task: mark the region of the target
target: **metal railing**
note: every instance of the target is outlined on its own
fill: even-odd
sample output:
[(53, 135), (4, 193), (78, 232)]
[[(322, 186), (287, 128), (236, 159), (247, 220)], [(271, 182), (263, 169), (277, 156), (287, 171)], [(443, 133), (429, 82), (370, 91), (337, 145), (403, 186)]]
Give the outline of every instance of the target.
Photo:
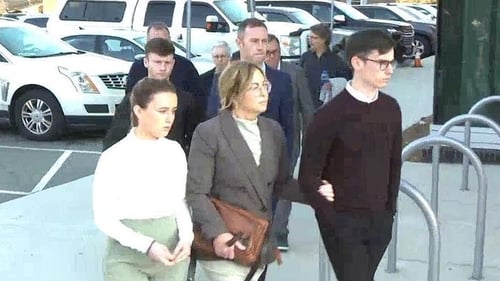
[[(429, 256), (428, 277), (428, 281), (439, 281), (440, 250), (440, 235), (438, 222), (436, 214), (432, 210), (431, 206), (422, 193), (414, 186), (405, 180), (401, 180), (400, 186), (400, 190), (411, 198), (423, 213), (429, 230)], [(319, 281), (327, 281), (332, 280), (333, 272), (322, 241), (320, 239), (319, 246)]]
[[(468, 114), (472, 114), (476, 113), (481, 109), (485, 107), (485, 106), (494, 102), (500, 102), (500, 95), (493, 96), (489, 96), (482, 99), (472, 106), (468, 113)], [(464, 155), (462, 165), (462, 190), (468, 190), (469, 165), (469, 159)], [(471, 122), (466, 120), (464, 130), (464, 142), (467, 147), (470, 147), (471, 137)]]
[[(474, 254), (474, 259), (472, 279), (482, 279), (482, 273), (484, 254), (485, 221), (486, 211), (487, 185), (486, 176), (482, 164), (478, 156), (468, 147), (464, 144), (454, 139), (442, 136), (428, 136), (416, 140), (407, 145), (403, 150), (402, 155), (402, 162), (407, 161), (412, 154), (417, 151), (431, 146), (444, 145), (450, 146), (458, 150), (470, 158), (478, 176), (479, 193), (478, 197), (476, 221), (475, 245)], [(397, 224), (398, 218), (397, 213), (394, 220), (393, 235), (388, 250), (388, 257), (387, 272), (392, 273), (397, 271), (396, 265), (397, 255)], [(434, 203), (437, 211), (437, 198), (438, 191), (436, 187), (434, 198)], [(433, 180), (438, 178), (433, 176)], [(439, 158), (433, 160), (439, 161)]]

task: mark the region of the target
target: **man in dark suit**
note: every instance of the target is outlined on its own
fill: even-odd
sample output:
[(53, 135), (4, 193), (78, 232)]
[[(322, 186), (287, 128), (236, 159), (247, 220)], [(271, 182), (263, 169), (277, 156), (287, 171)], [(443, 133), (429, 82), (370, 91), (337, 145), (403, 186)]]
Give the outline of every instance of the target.
[[(290, 160), (290, 174), (293, 174), (294, 169), (298, 159), (301, 147), (301, 136), (312, 119), (315, 109), (307, 83), (303, 69), (293, 63), (281, 61), (281, 55), (279, 39), (274, 34), (269, 34), (268, 39), (268, 43), (265, 64), (273, 69), (277, 69), (289, 74), (292, 80), (294, 109), (294, 124), (292, 156)], [(291, 211), (292, 205), (291, 201), (280, 199), (277, 204), (274, 217), (273, 226), (273, 231), (277, 239), (278, 249), (285, 251), (289, 250), (288, 235), (288, 221)]]
[(202, 82), (203, 88), (208, 94), (206, 104), (207, 104), (206, 111), (206, 117), (210, 118), (217, 115), (219, 107), (219, 100), (218, 96), (214, 96), (216, 93), (212, 91), (213, 86), (218, 83), (218, 78), (223, 70), (229, 65), (230, 59), (231, 54), (229, 45), (224, 41), (218, 41), (212, 48), (212, 57), (215, 67), (209, 71), (201, 75), (200, 78)]
[(276, 120), (280, 124), (284, 131), (287, 143), (288, 160), (292, 158), (293, 138), (294, 123), (293, 108), (292, 84), (290, 75), (281, 71), (268, 67), (264, 62), (266, 56), (268, 35), (267, 28), (263, 21), (255, 18), (248, 18), (239, 25), (236, 42), (240, 50), (240, 60), (251, 62), (262, 67), (267, 78), (271, 84), (268, 107), (263, 116)]
[[(157, 79), (165, 79), (170, 80), (173, 69), (175, 63), (174, 54), (175, 49), (171, 41), (163, 38), (153, 38), (146, 43), (146, 55), (144, 59), (144, 65), (148, 72), (146, 77)], [(200, 120), (195, 118), (196, 114), (192, 114), (193, 106), (193, 97), (188, 93), (180, 89), (177, 89), (178, 104), (173, 125), (167, 137), (178, 142), (187, 153), (190, 144), (192, 135), (196, 126)], [(123, 138), (129, 132), (131, 124), (131, 109), (130, 100), (128, 94), (122, 101), (116, 110), (111, 127), (108, 131), (103, 142), (105, 150)]]

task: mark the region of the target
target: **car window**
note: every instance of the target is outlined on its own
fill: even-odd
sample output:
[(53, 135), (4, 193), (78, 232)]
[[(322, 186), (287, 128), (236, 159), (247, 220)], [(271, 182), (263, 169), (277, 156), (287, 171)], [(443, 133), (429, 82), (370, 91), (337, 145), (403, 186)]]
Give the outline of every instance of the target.
[(393, 12), (388, 9), (378, 8), (374, 8), (373, 11), (373, 18), (379, 19), (392, 20), (400, 21), (403, 20), (403, 19)]
[[(248, 13), (246, 5), (243, 1), (225, 0), (217, 0), (213, 2), (216, 7), (221, 10), (221, 11), (233, 24), (237, 25), (248, 17)], [(259, 19), (264, 20), (264, 18), (260, 13), (256, 12), (255, 13), (254, 17)]]
[(331, 20), (331, 8), (325, 8), (324, 5), (318, 5), (314, 4), (313, 6), (312, 4), (312, 15), (316, 18), (322, 22), (330, 22)]
[[(223, 21), (222, 16), (211, 6), (207, 4), (203, 3), (192, 3), (191, 8), (191, 28), (205, 28), (206, 22), (206, 17), (210, 15), (214, 15), (218, 17), (219, 21)], [(182, 27), (186, 27), (186, 21), (187, 17), (186, 10), (186, 3), (184, 9)]]
[(12, 54), (16, 56), (27, 57), (38, 57), (51, 56), (69, 53), (74, 53), (75, 50), (62, 41), (51, 36), (41, 29), (40, 28), (28, 25), (21, 26), (16, 26), (0, 27), (0, 44)]
[(66, 3), (61, 12), (60, 17), (61, 20), (92, 21), (117, 22), (121, 22), (123, 18), (126, 6), (126, 2), (112, 1), (99, 1), (77, 0), (70, 0), (66, 2)]
[(101, 36), (101, 46), (102, 54), (113, 57), (119, 59), (129, 61), (134, 61), (136, 55), (144, 54), (144, 51), (138, 47), (132, 42), (126, 39), (112, 36)]
[(32, 24), (39, 27), (44, 28), (47, 26), (48, 17), (41, 17), (39, 18), (27, 18), (23, 21), (26, 23)]
[(96, 36), (94, 35), (78, 35), (74, 36), (71, 36), (63, 38), (64, 41), (76, 48), (80, 50), (91, 52), (96, 52)]
[(263, 12), (264, 17), (269, 21), (276, 22), (292, 22), (293, 24), (293, 20), (288, 17), (288, 16), (281, 14), (270, 12)]
[(158, 21), (165, 23), (168, 27), (172, 25), (172, 20), (175, 6), (175, 2), (167, 2), (164, 1), (160, 2), (149, 2), (146, 11), (144, 23), (144, 26), (149, 26), (150, 23)]
[(292, 13), (299, 22), (299, 23), (304, 24), (310, 26), (320, 23), (320, 21), (309, 13), (307, 11), (301, 10), (302, 11), (297, 11)]

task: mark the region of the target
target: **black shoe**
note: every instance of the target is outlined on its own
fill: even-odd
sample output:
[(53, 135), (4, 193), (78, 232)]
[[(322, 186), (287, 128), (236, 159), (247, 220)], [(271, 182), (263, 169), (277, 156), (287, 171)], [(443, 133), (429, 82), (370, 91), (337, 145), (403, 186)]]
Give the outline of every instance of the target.
[(288, 235), (284, 234), (285, 235), (278, 235), (277, 238), (277, 246), (279, 250), (284, 252), (289, 250)]

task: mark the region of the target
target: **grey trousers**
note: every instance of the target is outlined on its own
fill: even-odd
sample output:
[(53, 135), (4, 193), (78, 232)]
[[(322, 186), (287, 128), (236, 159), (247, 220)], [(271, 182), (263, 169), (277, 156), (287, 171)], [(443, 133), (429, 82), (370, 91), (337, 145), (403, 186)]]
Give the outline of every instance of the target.
[[(177, 264), (168, 267), (158, 262), (153, 261), (146, 255), (128, 247), (123, 246), (117, 241), (110, 238), (108, 241), (107, 251), (104, 260), (104, 281), (186, 281), (189, 259), (187, 259)], [(121, 220), (125, 225), (138, 232), (153, 238), (160, 243), (168, 247), (173, 252), (178, 242), (178, 232), (175, 218), (172, 216), (157, 219), (135, 220)]]

